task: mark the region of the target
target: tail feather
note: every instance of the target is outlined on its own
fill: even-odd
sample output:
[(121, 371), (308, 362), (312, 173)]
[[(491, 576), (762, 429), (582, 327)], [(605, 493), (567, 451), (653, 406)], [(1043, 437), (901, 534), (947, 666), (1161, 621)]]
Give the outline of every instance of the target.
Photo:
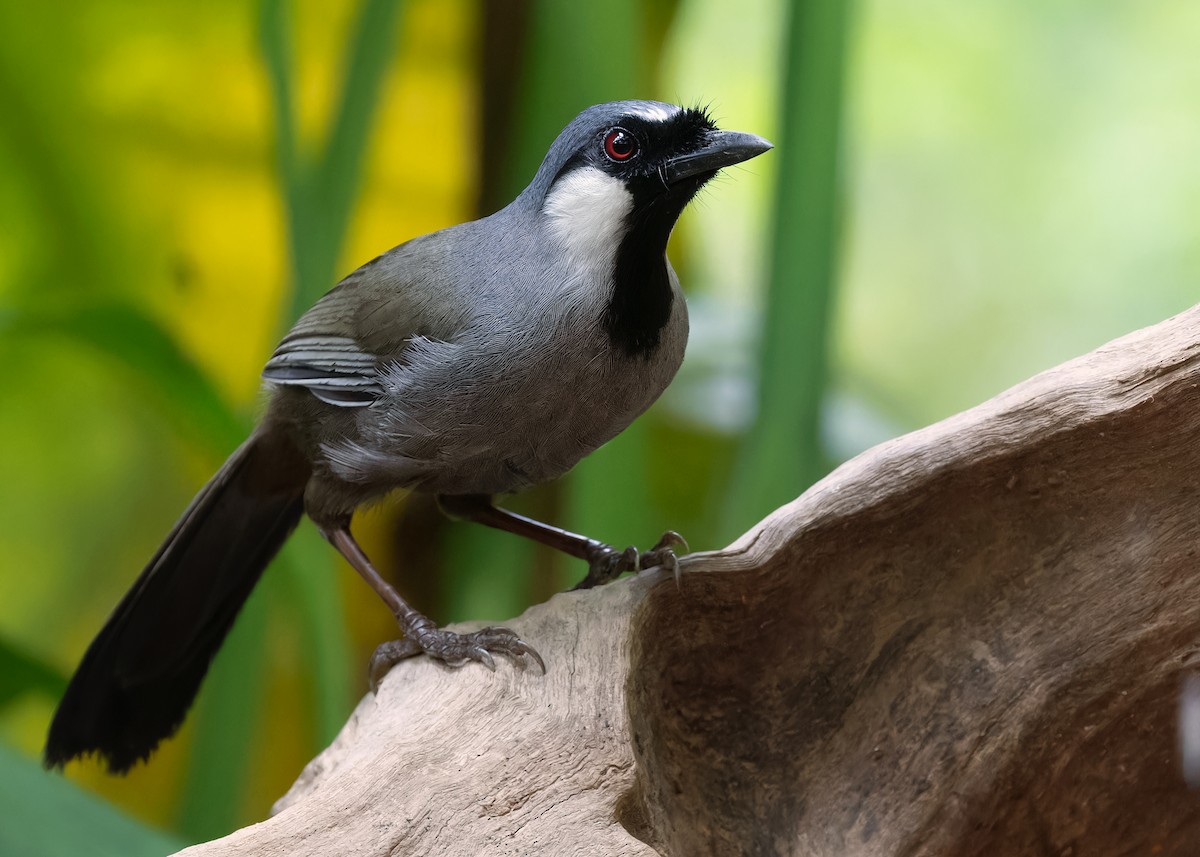
[(302, 514), (307, 468), (294, 452), (284, 454), (278, 441), (258, 434), (242, 445), (198, 494), (89, 647), (53, 718), (44, 754), (46, 767), (60, 767), (73, 758), (96, 752), (114, 773), (121, 773), (145, 758), (180, 726), (212, 660), (265, 567), (294, 529)]

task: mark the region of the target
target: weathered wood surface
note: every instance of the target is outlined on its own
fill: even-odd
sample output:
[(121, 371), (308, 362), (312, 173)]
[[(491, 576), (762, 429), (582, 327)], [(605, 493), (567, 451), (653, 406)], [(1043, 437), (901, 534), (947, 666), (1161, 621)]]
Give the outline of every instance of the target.
[(1200, 663), (1200, 310), (1194, 309), (1032, 379), (972, 410), (874, 449), (851, 461), (724, 551), (687, 558), (680, 587), (659, 571), (586, 593), (560, 595), (510, 623), (546, 657), (550, 671), (443, 667), (423, 658), (402, 662), (360, 705), (336, 743), (312, 763), (269, 820), (183, 854), (200, 855), (889, 855), (1195, 855), (1200, 853), (1200, 793), (1186, 789), (1181, 776), (1175, 724), (1179, 684)]

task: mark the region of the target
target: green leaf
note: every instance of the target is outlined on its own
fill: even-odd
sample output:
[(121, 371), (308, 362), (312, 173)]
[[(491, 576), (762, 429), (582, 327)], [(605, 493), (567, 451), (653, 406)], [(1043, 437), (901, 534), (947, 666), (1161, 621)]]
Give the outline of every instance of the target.
[(39, 692), (56, 699), (62, 694), (66, 686), (66, 679), (54, 668), (4, 640), (0, 638), (0, 706), (5, 705), (22, 695), (31, 692)]
[(339, 99), (323, 148), (312, 157), (302, 157), (294, 117), (290, 26), (282, 0), (262, 0), (260, 43), (272, 94), (278, 167), (287, 209), (294, 285), (281, 327), (286, 328), (333, 285), (335, 267), (361, 180), (361, 167), (384, 78), (394, 54), (397, 21), (402, 4), (394, 0), (363, 0), (351, 41), (345, 50), (346, 68)]
[(88, 794), (58, 775), (44, 771), (37, 764), (0, 743), (0, 805), (3, 809), (3, 821), (0, 825), (0, 854), (24, 857), (60, 857), (71, 854), (85, 854), (91, 857), (158, 857), (177, 851), (187, 844), (143, 825), (119, 812), (103, 801)]
[(534, 560), (534, 545), (527, 540), (475, 524), (453, 523), (445, 529), (446, 587), (446, 621), (489, 620), (502, 621), (519, 613), (528, 603), (526, 590)]
[(530, 5), (529, 31), (517, 109), (519, 120), (513, 124), (514, 138), (507, 150), (513, 154), (507, 183), (512, 198), (531, 180), (547, 150), (562, 128), (582, 109), (597, 103), (634, 97), (650, 83), (640, 71), (645, 67), (642, 48), (644, 37), (640, 4), (629, 0), (615, 0), (605, 3), (566, 3), (559, 0), (535, 0)]
[(195, 727), (185, 779), (178, 823), (179, 830), (195, 841), (206, 841), (226, 834), (237, 827), (257, 733), (266, 674), (267, 636), (267, 601), (271, 598), (270, 584), (279, 569), (268, 569), (267, 576), (251, 595), (217, 655), (201, 689), (193, 714)]
[(776, 191), (769, 289), (763, 312), (762, 348), (759, 365), (758, 415), (742, 449), (725, 507), (724, 532), (731, 538), (777, 506), (793, 499), (827, 470), (819, 435), (820, 409), (826, 386), (830, 310), (836, 283), (841, 197), (841, 150), (844, 65), (851, 4), (840, 0), (800, 0), (792, 5), (788, 24), (781, 134), (776, 142), (779, 167)]
[(335, 566), (333, 549), (320, 537), (315, 528), (302, 524), (287, 543), (278, 561), (288, 597), (307, 632), (303, 638), (307, 648), (303, 658), (313, 679), (315, 716), (315, 752), (331, 743), (343, 726), (352, 702), (352, 681), (347, 667), (352, 661), (351, 648), (340, 607), (338, 577), (343, 571)]
[[(249, 426), (229, 408), (210, 381), (161, 325), (135, 308), (115, 301), (48, 310), (22, 308), (10, 311), (0, 322), (10, 332), (25, 335), (56, 335), (99, 350), (117, 361), (151, 401), (161, 406), (182, 433), (218, 459), (243, 441)], [(264, 683), (266, 614), (253, 595), (232, 629), (203, 686), (192, 718), (196, 728), (191, 750), (193, 760), (186, 777), (180, 827), (196, 839), (209, 839), (234, 828), (242, 802), (237, 785), (245, 782), (257, 722), (253, 710)]]
[(162, 408), (181, 433), (218, 458), (232, 451), (245, 438), (247, 425), (228, 405), (207, 376), (157, 321), (136, 307), (116, 300), (55, 307), (25, 306), (10, 307), (0, 318), (0, 332), (14, 336), (61, 336), (79, 345), (96, 349), (115, 361), (128, 371), (130, 379), (154, 402)]
[(386, 73), (395, 53), (397, 38), (397, 21), (403, 4), (395, 0), (364, 0), (357, 23), (345, 55), (346, 67), (338, 105), (323, 153), (310, 180), (312, 185), (312, 200), (329, 244), (325, 249), (329, 273), (312, 271), (313, 278), (320, 272), (321, 279), (308, 282), (294, 294), (293, 306), (298, 312), (304, 310), (331, 286), (330, 282), (361, 182), (362, 164)]
[(282, 188), (288, 195), (287, 204), (289, 209), (295, 209), (299, 203), (289, 195), (298, 189), (301, 181), (296, 149), (296, 127), (292, 91), (293, 59), (290, 47), (292, 38), (287, 6), (282, 0), (263, 0), (260, 7), (259, 44), (268, 78), (274, 122), (274, 140), (276, 152), (276, 169), (280, 175)]

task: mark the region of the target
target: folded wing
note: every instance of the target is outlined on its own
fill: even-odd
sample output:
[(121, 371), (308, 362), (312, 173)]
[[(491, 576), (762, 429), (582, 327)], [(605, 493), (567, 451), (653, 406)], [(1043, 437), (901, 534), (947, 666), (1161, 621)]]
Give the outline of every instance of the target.
[(265, 380), (278, 385), (304, 387), (323, 402), (340, 407), (366, 407), (377, 401), (383, 392), (378, 373), (378, 358), (362, 350), (354, 339), (344, 336), (295, 333), (283, 339), (261, 374)]

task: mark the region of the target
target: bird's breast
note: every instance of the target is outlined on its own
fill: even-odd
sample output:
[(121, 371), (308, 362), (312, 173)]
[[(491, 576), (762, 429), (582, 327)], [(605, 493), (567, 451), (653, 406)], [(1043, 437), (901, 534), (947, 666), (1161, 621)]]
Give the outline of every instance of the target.
[[(687, 308), (680, 295), (654, 351), (633, 356), (614, 346), (603, 325), (595, 319), (569, 319), (546, 328), (494, 335), (489, 342), (478, 343), (473, 353), (458, 354), (438, 385), (423, 385), (420, 396), (411, 384), (407, 394), (397, 390), (398, 409), (405, 417), (392, 422), (407, 427), (401, 434), (377, 440), (406, 456), (429, 462), (418, 487), (437, 493), (505, 493), (556, 478), (629, 425), (658, 398), (674, 376), (682, 360), (687, 338)], [(412, 426), (425, 426), (424, 436), (412, 430)]]

